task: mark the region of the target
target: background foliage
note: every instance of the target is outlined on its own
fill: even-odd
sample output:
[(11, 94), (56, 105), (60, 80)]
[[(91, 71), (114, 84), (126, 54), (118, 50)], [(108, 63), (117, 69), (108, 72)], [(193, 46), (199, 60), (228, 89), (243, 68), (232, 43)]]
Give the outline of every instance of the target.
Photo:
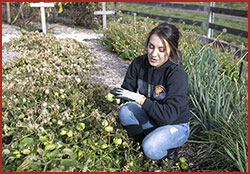
[[(97, 2), (56, 2), (55, 7), (51, 8), (46, 8), (47, 22), (51, 23), (56, 22), (62, 23), (66, 25), (74, 25), (83, 27), (88, 28), (94, 28), (96, 29), (100, 27), (102, 23), (102, 17), (99, 15), (94, 15), (94, 11), (98, 11), (100, 9), (101, 5)], [(27, 27), (30, 25), (25, 25), (26, 22), (30, 20), (30, 21), (35, 22), (40, 22), (41, 20), (40, 15), (38, 15), (38, 13), (40, 9), (38, 8), (34, 8), (30, 7), (30, 3), (26, 1), (22, 7), (21, 13), (18, 17), (17, 15), (19, 10), (22, 3), (20, 2), (10, 2), (11, 24), (15, 24), (30, 30), (37, 30), (37, 28), (33, 28)], [(3, 11), (2, 21), (7, 23), (7, 19), (6, 12)], [(17, 20), (13, 20), (16, 18), (17, 16)]]

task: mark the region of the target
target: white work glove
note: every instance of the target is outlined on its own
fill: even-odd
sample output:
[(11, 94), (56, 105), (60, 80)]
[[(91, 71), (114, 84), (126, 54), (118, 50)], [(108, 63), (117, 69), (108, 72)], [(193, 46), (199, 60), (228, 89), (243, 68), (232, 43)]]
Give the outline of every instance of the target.
[(109, 92), (115, 95), (113, 98), (118, 98), (130, 101), (134, 101), (138, 103), (138, 104), (142, 104), (143, 101), (144, 103), (145, 98), (144, 96), (138, 93), (132, 92), (128, 90), (121, 88), (115, 88)]

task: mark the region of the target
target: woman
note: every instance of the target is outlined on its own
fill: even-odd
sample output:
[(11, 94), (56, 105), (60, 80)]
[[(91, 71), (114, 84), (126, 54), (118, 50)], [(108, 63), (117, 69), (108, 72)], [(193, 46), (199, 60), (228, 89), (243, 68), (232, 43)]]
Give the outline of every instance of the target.
[(119, 115), (121, 124), (127, 131), (128, 135), (141, 144), (145, 155), (151, 159), (158, 160), (168, 158), (174, 165), (177, 159), (177, 147), (183, 145), (188, 139), (190, 131), (189, 126), (190, 112), (186, 98), (188, 84), (187, 80), (187, 76), (185, 71), (181, 64), (181, 54), (178, 50), (179, 31), (174, 25), (163, 23), (156, 27), (150, 32), (146, 43), (147, 49), (147, 54), (138, 57), (133, 60), (128, 69), (121, 88), (115, 88), (109, 92), (114, 94), (116, 98), (124, 99), (133, 102), (129, 102), (120, 108)]

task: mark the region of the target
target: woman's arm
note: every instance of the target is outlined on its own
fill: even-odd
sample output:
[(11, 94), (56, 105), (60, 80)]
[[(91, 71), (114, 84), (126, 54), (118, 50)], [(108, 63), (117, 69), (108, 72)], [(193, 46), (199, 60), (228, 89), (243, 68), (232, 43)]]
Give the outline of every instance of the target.
[(135, 58), (129, 66), (127, 71), (123, 82), (121, 86), (123, 88), (133, 92), (137, 92), (137, 88), (138, 88), (137, 84), (137, 80), (140, 67), (140, 62), (142, 58), (141, 56), (136, 58)]

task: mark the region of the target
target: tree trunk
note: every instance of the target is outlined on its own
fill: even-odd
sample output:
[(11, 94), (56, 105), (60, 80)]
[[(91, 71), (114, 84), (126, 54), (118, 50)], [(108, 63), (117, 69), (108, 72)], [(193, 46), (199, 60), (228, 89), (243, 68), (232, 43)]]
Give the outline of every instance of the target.
[(24, 2), (22, 2), (22, 3), (15, 18), (12, 22), (11, 24), (14, 24), (22, 11), (23, 5), (24, 7)]

